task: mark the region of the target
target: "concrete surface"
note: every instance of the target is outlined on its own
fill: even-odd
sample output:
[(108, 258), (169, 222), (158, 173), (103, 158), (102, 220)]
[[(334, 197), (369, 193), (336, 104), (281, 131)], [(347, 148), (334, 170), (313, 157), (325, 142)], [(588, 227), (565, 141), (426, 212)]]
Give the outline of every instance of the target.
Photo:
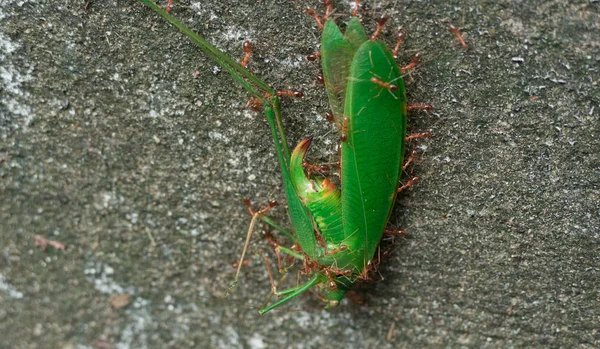
[[(405, 65), (418, 50), (424, 62), (406, 78), (410, 101), (435, 104), (435, 111), (411, 115), (410, 131), (432, 130), (434, 138), (420, 143), (421, 155), (414, 171), (423, 181), (400, 197), (390, 225), (408, 229), (407, 238), (384, 241), (392, 256), (382, 261), (380, 272), (385, 280), (359, 286), (355, 294), (365, 305), (346, 300), (339, 308), (327, 312), (313, 293), (262, 317), (255, 310), (269, 294), (269, 281), (259, 253), (273, 257), (269, 245), (256, 235), (240, 283), (228, 299), (222, 298), (235, 273), (231, 265), (238, 257), (249, 221), (242, 199), (249, 196), (258, 207), (271, 199), (284, 200), (268, 128), (262, 116), (244, 107), (249, 97), (183, 36), (135, 0), (0, 0), (0, 348), (269, 348), (564, 347), (592, 348), (600, 346), (600, 138), (600, 2), (595, 0), (461, 1), (364, 1), (363, 21), (372, 30), (381, 13), (391, 17), (383, 37), (392, 45), (398, 26), (408, 34), (401, 61)], [(240, 59), (242, 41), (251, 39), (255, 47), (250, 69), (276, 88), (302, 88), (307, 96), (301, 100), (284, 100), (283, 110), (292, 143), (310, 134), (316, 139), (310, 155), (313, 162), (335, 160), (335, 136), (323, 118), (326, 108), (323, 89), (316, 82), (319, 66), (303, 59), (318, 49), (319, 30), (303, 10), (319, 1), (176, 0), (173, 13), (229, 54)], [(470, 48), (463, 50), (442, 20), (460, 27)], [(347, 18), (350, 1), (338, 1), (336, 7), (340, 22)], [(283, 205), (273, 213), (280, 222), (287, 223)], [(42, 238), (64, 244), (41, 248)]]

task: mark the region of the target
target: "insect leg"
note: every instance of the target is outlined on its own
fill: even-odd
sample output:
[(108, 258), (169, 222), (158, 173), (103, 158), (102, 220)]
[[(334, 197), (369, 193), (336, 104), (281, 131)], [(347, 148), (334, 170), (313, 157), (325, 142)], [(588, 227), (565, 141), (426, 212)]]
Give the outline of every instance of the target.
[(251, 44), (249, 40), (246, 40), (243, 44), (243, 50), (245, 54), (244, 58), (241, 60), (240, 65), (241, 65), (245, 68), (247, 68), (250, 57), (252, 52), (252, 48)]
[(414, 176), (416, 177), (410, 178), (408, 182), (397, 189), (398, 194), (399, 193), (402, 191), (419, 182), (419, 177), (418, 177)]
[(239, 276), (244, 259), (247, 248), (254, 229), (254, 226), (258, 217), (258, 216), (254, 215), (252, 218), (248, 231), (246, 240), (240, 259), (238, 263), (238, 267), (235, 275), (234, 280), (230, 285), (228, 291), (227, 289), (226, 295), (226, 297), (237, 284)]
[(418, 53), (414, 55), (410, 63), (400, 68), (400, 70), (403, 74), (404, 73), (415, 68), (417, 66), (420, 61), (420, 53)]
[(385, 228), (384, 233), (387, 234), (394, 236), (403, 237), (406, 235), (406, 230), (398, 229), (397, 230), (391, 229), (386, 229)]
[[(263, 258), (265, 262), (271, 285), (271, 289), (273, 294), (276, 294), (277, 290), (274, 280), (271, 270), (269, 262), (267, 257), (261, 255)], [(278, 253), (278, 257), (279, 259), (279, 255)]]
[(404, 42), (405, 37), (404, 33), (400, 32), (399, 32), (397, 36), (397, 41), (393, 51), (393, 56), (395, 59), (398, 58), (398, 52), (401, 46)]
[[(281, 261), (280, 245), (279, 244), (268, 231), (264, 231), (263, 234), (271, 246), (272, 246), (277, 257), (279, 272), (282, 273), (284, 272)], [(269, 271), (270, 274), (270, 269), (268, 265), (267, 264)]]
[(316, 274), (307, 282), (297, 287), (279, 292), (279, 294), (287, 294), (287, 297), (280, 300), (271, 305), (259, 310), (259, 312), (261, 315), (287, 302), (296, 297), (307, 290), (325, 281), (327, 277), (323, 280), (324, 276), (320, 274)]
[(429, 104), (412, 104), (407, 107), (408, 112), (409, 111), (420, 110), (424, 110), (428, 111), (433, 109), (433, 105)]
[(317, 23), (317, 25), (319, 29), (323, 29), (324, 27), (324, 26), (321, 19), (315, 11), (311, 8), (307, 8), (306, 11), (306, 13), (310, 16), (314, 18)]
[(267, 224), (271, 226), (289, 238), (295, 243), (297, 242), (297, 238), (295, 237), (293, 233), (282, 227), (277, 223), (267, 216), (266, 215), (262, 215), (258, 218), (260, 219)]
[(414, 161), (414, 159), (418, 153), (417, 152), (415, 149), (413, 149), (407, 160), (402, 167), (402, 169), (403, 171), (407, 169), (410, 164)]
[(417, 66), (420, 60), (420, 56), (421, 57), (419, 53), (417, 53), (412, 59), (411, 61), (412, 62), (407, 65), (400, 68), (400, 70), (403, 74), (404, 73), (412, 69)]
[(371, 41), (375, 41), (381, 32), (384, 26), (388, 19), (388, 17), (382, 17), (378, 20), (377, 24), (377, 28), (375, 32), (372, 35), (370, 39)]
[(408, 135), (409, 136), (405, 137), (405, 141), (409, 141), (415, 139), (429, 138), (431, 137), (431, 133), (430, 131), (426, 131), (424, 132)]
[(307, 173), (307, 177), (310, 178), (314, 171), (315, 172), (324, 176), (324, 172), (329, 172), (330, 168), (327, 164), (315, 165), (310, 164), (307, 160), (304, 160), (302, 164), (303, 168), (305, 169)]
[(306, 59), (309, 61), (315, 61), (319, 58), (321, 57), (321, 52), (316, 52), (316, 53), (309, 55), (306, 56)]
[(355, 0), (354, 4), (352, 4), (352, 16), (356, 17), (360, 8), (360, 0)]
[(294, 250), (283, 246), (279, 246), (280, 251), (292, 257), (302, 260), (304, 260), (304, 255)]
[[(449, 31), (454, 34), (461, 45), (464, 49), (468, 49), (468, 46), (463, 37), (459, 29), (454, 26), (450, 24), (449, 25)], [(444, 24), (446, 23), (442, 21), (443, 25)]]
[(269, 203), (267, 207), (261, 210), (254, 212), (250, 204), (249, 200), (245, 199), (244, 202), (247, 206), (252, 218), (247, 234), (246, 240), (244, 245), (243, 250), (238, 263), (238, 268), (235, 275), (234, 280), (226, 293), (227, 295), (237, 284), (243, 263), (246, 252), (249, 245), (250, 239), (252, 235), (256, 221), (261, 215), (265, 213), (276, 205), (276, 202), (273, 201)]
[(303, 92), (301, 91), (283, 91), (279, 90), (275, 92), (277, 96), (284, 96), (291, 97), (302, 98), (303, 96)]
[(330, 18), (328, 17), (333, 14), (333, 4), (331, 0), (323, 0), (323, 2), (326, 6), (326, 12), (323, 18), (324, 21), (326, 21)]
[(340, 140), (341, 142), (345, 142), (347, 140), (348, 126), (348, 117), (346, 116), (344, 116), (343, 120), (342, 131), (342, 135), (340, 136)]

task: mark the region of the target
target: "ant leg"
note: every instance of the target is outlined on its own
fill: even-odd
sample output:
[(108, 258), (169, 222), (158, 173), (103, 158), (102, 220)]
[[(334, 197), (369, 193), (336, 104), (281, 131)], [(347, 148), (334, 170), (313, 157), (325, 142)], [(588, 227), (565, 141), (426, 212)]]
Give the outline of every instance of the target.
[(457, 28), (452, 25), (450, 25), (449, 30), (451, 32), (454, 34), (464, 49), (468, 49), (468, 45), (467, 45), (458, 28)]
[(346, 116), (344, 116), (343, 120), (342, 131), (342, 135), (340, 136), (340, 140), (341, 142), (345, 142), (347, 140), (348, 124), (348, 117)]
[(405, 33), (399, 32), (397, 36), (397, 42), (395, 47), (394, 48), (393, 52), (393, 56), (395, 59), (398, 58), (398, 52), (401, 46), (404, 42), (405, 37), (404, 34)]
[(407, 142), (414, 139), (418, 139), (429, 138), (431, 137), (431, 132), (429, 131), (425, 131), (427, 132), (423, 132), (409, 135), (406, 137), (405, 136), (405, 141), (407, 141)]
[(302, 98), (303, 96), (303, 92), (301, 91), (281, 91), (279, 90), (275, 92), (277, 96), (284, 96), (289, 97)]
[(382, 17), (378, 20), (377, 24), (377, 28), (375, 32), (372, 35), (370, 39), (371, 41), (375, 41), (381, 32), (384, 26), (388, 19), (388, 17)]
[(413, 162), (415, 157), (417, 156), (418, 152), (414, 149), (413, 149), (407, 160), (402, 167), (402, 169), (403, 171), (407, 169), (409, 165)]
[(265, 213), (274, 207), (278, 203), (275, 201), (271, 201), (266, 208), (255, 212), (252, 208), (249, 200), (245, 198), (244, 203), (247, 207), (252, 217), (247, 234), (247, 237), (244, 245), (243, 250), (238, 263), (238, 267), (236, 273), (233, 283), (230, 286), (227, 294), (236, 286), (238, 281), (240, 272), (243, 265), (244, 259), (254, 228), (257, 219)]
[(360, 8), (360, 0), (355, 0), (354, 4), (352, 6), (352, 16), (356, 17), (358, 16), (358, 12)]
[(406, 181), (408, 182), (397, 189), (397, 193), (399, 193), (402, 191), (419, 182), (419, 177), (416, 177), (416, 176)]
[(412, 62), (407, 65), (400, 68), (400, 71), (403, 73), (415, 68), (418, 64), (420, 60), (420, 56), (421, 57), (419, 53), (417, 53), (412, 59), (411, 61)]
[(383, 231), (385, 232), (384, 233), (394, 236), (400, 237), (404, 237), (406, 234), (407, 233), (406, 230), (399, 229), (397, 230), (387, 229)]
[(324, 26), (321, 19), (315, 11), (311, 8), (307, 8), (306, 11), (306, 13), (310, 16), (314, 18), (317, 23), (318, 28), (322, 30), (324, 27)]
[(407, 110), (410, 111), (419, 110), (423, 110), (428, 111), (433, 109), (433, 105), (429, 104), (410, 104), (412, 105), (408, 105)]
[(275, 240), (271, 234), (266, 231), (262, 233), (269, 243), (274, 249), (274, 251), (277, 257), (278, 266), (280, 274), (281, 272), (282, 274), (284, 270), (282, 266), (281, 258), (280, 247), (279, 243)]
[(243, 50), (245, 54), (244, 58), (241, 60), (240, 65), (241, 65), (245, 68), (247, 68), (248, 64), (252, 51), (252, 49), (251, 44), (249, 40), (246, 40), (243, 44)]
[(265, 262), (271, 285), (271, 289), (273, 294), (277, 294), (277, 288), (275, 284), (268, 259), (266, 256), (262, 256)]
[(323, 0), (323, 2), (326, 7), (326, 12), (323, 18), (324, 21), (327, 21), (329, 17), (333, 12), (333, 5), (331, 0)]
[(305, 160), (302, 164), (303, 168), (307, 171), (307, 177), (310, 177), (313, 172), (323, 175), (323, 172), (328, 172), (330, 171), (330, 167), (326, 164), (318, 165), (312, 165)]

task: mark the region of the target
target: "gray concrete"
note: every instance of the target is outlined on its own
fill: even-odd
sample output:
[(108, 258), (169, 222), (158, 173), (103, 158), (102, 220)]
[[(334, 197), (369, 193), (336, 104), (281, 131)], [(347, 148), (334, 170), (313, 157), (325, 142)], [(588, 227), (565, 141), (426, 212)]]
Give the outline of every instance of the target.
[[(273, 257), (265, 240), (255, 236), (240, 284), (226, 301), (222, 298), (235, 273), (231, 266), (239, 255), (249, 219), (241, 200), (247, 196), (258, 205), (284, 198), (271, 142), (263, 116), (244, 108), (249, 96), (224, 73), (213, 74), (215, 64), (166, 23), (136, 1), (52, 0), (0, 0), (0, 348), (157, 348), (194, 346), (201, 348), (296, 348), (497, 347), (598, 347), (600, 343), (600, 172), (599, 152), (600, 78), (600, 2), (591, 0), (472, 1), (365, 1), (364, 22), (371, 29), (380, 13), (391, 16), (384, 38), (392, 44), (398, 26), (407, 33), (403, 65), (419, 50), (424, 61), (406, 80), (411, 101), (436, 105), (434, 112), (411, 115), (410, 128), (413, 133), (431, 128), (434, 138), (421, 143), (422, 154), (414, 171), (423, 181), (398, 199), (391, 226), (408, 229), (408, 237), (383, 243), (393, 254), (382, 262), (380, 271), (385, 280), (357, 287), (356, 296), (367, 301), (363, 306), (347, 300), (337, 309), (327, 312), (313, 293), (262, 317), (255, 310), (269, 294), (269, 281), (259, 253)], [(241, 57), (242, 40), (251, 39), (256, 49), (250, 69), (276, 88), (303, 88), (306, 98), (284, 101), (283, 110), (292, 143), (310, 134), (316, 138), (310, 155), (313, 162), (335, 160), (335, 137), (322, 115), (327, 110), (323, 91), (315, 80), (319, 68), (302, 57), (317, 50), (319, 31), (302, 9), (319, 1), (262, 1), (205, 0), (175, 2), (174, 14), (232, 56)], [(465, 52), (440, 21), (444, 19), (461, 28), (470, 47)], [(66, 251), (35, 246), (34, 234), (65, 244)], [(341, 22), (349, 13), (348, 0), (336, 6)], [(273, 215), (287, 224), (283, 205)]]

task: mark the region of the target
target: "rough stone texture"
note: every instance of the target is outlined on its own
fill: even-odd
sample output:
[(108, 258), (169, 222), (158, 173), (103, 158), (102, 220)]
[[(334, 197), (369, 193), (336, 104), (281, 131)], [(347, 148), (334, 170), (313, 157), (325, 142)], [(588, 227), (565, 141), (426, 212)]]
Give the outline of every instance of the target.
[[(262, 317), (255, 310), (269, 294), (269, 282), (260, 254), (273, 256), (265, 241), (256, 236), (240, 284), (227, 300), (222, 298), (235, 273), (231, 266), (239, 255), (249, 220), (241, 199), (248, 197), (259, 206), (274, 198), (283, 201), (281, 183), (267, 126), (262, 116), (245, 108), (248, 95), (185, 38), (137, 1), (51, 0), (0, 0), (0, 346), (10, 348), (157, 348), (195, 346), (201, 348), (296, 348), (497, 347), (598, 347), (600, 343), (600, 133), (600, 2), (593, 0), (472, 1), (364, 1), (363, 22), (372, 29), (379, 14), (390, 15), (384, 38), (392, 45), (398, 26), (408, 34), (401, 61), (407, 63), (415, 52), (423, 52), (423, 63), (406, 78), (411, 101), (434, 103), (435, 111), (410, 116), (411, 132), (431, 129), (434, 139), (420, 143), (421, 155), (414, 171), (423, 181), (400, 197), (390, 225), (409, 229), (407, 238), (384, 242), (394, 253), (380, 265), (384, 281), (358, 287), (357, 296), (367, 299), (365, 306), (349, 301), (328, 312), (312, 293)], [(291, 141), (314, 135), (313, 162), (335, 160), (335, 137), (322, 115), (327, 109), (323, 91), (315, 80), (319, 66), (302, 58), (318, 49), (319, 31), (302, 9), (318, 1), (280, 1), (188, 0), (175, 2), (174, 14), (232, 56), (241, 57), (241, 42), (251, 38), (255, 48), (250, 69), (276, 88), (303, 88), (306, 98), (285, 101), (283, 107)], [(34, 234), (66, 244), (66, 251), (34, 246)], [(470, 47), (464, 51), (441, 20), (460, 27)], [(335, 6), (341, 22), (349, 13), (349, 0)], [(281, 206), (273, 213), (280, 222), (287, 222)]]

